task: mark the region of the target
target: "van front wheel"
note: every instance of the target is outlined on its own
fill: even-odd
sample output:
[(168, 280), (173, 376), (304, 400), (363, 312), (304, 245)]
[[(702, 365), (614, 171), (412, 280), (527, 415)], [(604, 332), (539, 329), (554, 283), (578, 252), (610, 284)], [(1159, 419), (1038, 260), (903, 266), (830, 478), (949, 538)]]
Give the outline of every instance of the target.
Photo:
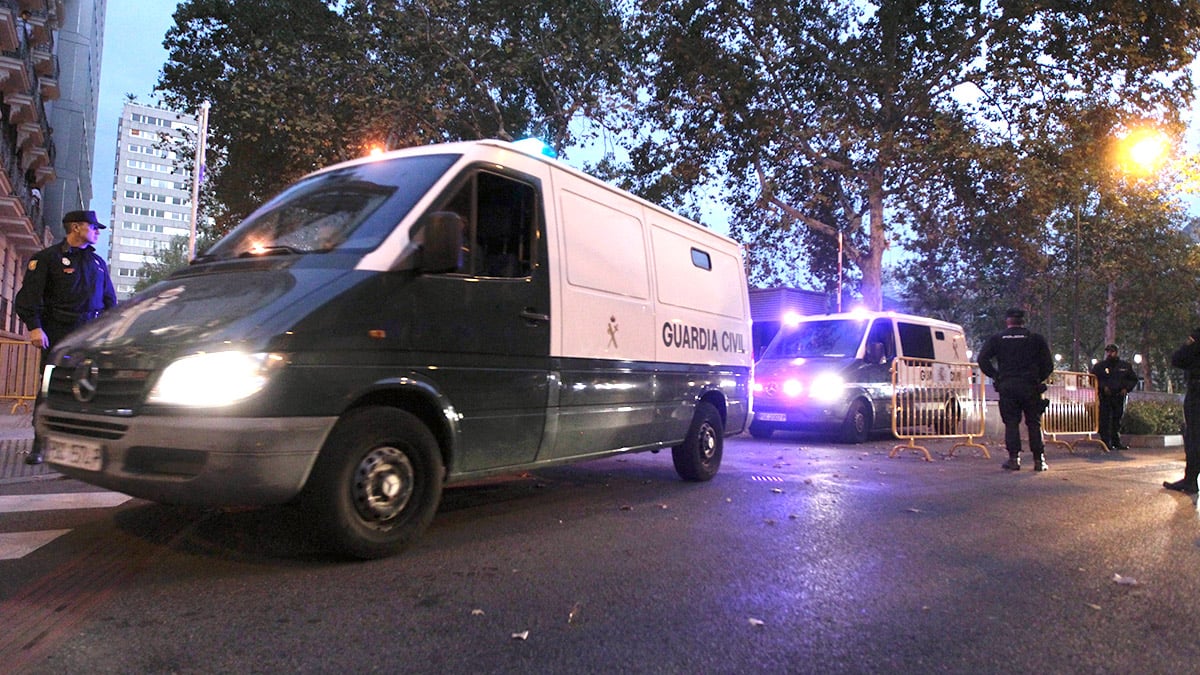
[(774, 428), (768, 424), (755, 421), (750, 424), (749, 428), (749, 432), (751, 436), (757, 439), (766, 439), (771, 437), (774, 431)]
[(847, 443), (862, 443), (868, 440), (871, 428), (871, 412), (869, 407), (862, 399), (855, 399), (850, 406), (842, 426), (841, 436), (843, 441)]
[(691, 426), (683, 443), (672, 448), (672, 456), (675, 469), (682, 479), (701, 482), (710, 480), (718, 473), (723, 453), (723, 423), (719, 413), (713, 405), (705, 401), (700, 401), (696, 406)]
[(406, 412), (386, 407), (371, 407), (352, 411), (337, 423), (322, 449), (304, 492), (304, 504), (311, 515), (320, 542), (340, 553), (363, 559), (379, 558), (398, 553), (412, 543), (430, 524), (440, 503), (443, 481), (443, 464), (437, 443), (429, 429), (416, 417)]

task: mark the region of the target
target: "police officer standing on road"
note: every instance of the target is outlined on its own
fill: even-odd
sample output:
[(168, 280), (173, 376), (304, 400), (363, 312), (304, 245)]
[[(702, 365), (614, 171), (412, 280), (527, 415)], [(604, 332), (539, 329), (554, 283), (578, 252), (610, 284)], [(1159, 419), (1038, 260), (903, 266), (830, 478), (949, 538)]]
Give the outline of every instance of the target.
[(1044, 410), (1041, 395), (1046, 389), (1043, 383), (1053, 371), (1053, 360), (1047, 343), (1044, 337), (1025, 328), (1025, 312), (1016, 308), (1006, 311), (1006, 329), (988, 338), (978, 356), (978, 363), (982, 372), (994, 380), (994, 386), (999, 395), (999, 411), (1005, 427), (1005, 441), (1009, 459), (1001, 465), (1005, 469), (1015, 471), (1020, 469), (1019, 455), (1021, 450), (1020, 423), (1023, 414), (1034, 459), (1034, 471), (1045, 471), (1048, 467), (1044, 459), (1044, 444), (1041, 431), (1041, 416)]
[[(65, 236), (63, 240), (34, 254), (27, 265), (22, 286), (14, 300), (16, 313), (28, 329), (31, 343), (42, 349), (41, 367), (49, 350), (71, 331), (116, 304), (116, 294), (104, 259), (95, 252), (94, 246), (104, 225), (97, 220), (94, 211), (70, 211), (63, 218)], [(25, 459), (27, 464), (38, 464), (43, 461), (41, 447), (36, 447)]]
[(1120, 450), (1129, 448), (1120, 441), (1120, 425), (1127, 394), (1136, 388), (1139, 381), (1132, 365), (1118, 358), (1118, 347), (1114, 344), (1110, 344), (1105, 347), (1105, 358), (1094, 365), (1090, 371), (1097, 379), (1099, 407), (1099, 435), (1101, 440), (1107, 447)]
[(1184, 344), (1171, 355), (1171, 366), (1185, 370), (1187, 386), (1184, 402), (1184, 431), (1185, 463), (1184, 478), (1178, 481), (1163, 483), (1164, 488), (1189, 494), (1197, 494), (1198, 490), (1197, 480), (1200, 475), (1200, 328), (1194, 328)]

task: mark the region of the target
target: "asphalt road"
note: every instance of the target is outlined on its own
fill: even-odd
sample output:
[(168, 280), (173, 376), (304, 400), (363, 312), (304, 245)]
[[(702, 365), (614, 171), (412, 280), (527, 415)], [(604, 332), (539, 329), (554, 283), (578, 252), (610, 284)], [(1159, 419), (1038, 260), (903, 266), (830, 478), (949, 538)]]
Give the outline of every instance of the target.
[[(933, 463), (910, 451), (889, 459), (893, 440), (846, 447), (811, 438), (781, 435), (769, 441), (728, 438), (721, 472), (711, 483), (693, 484), (677, 480), (668, 453), (635, 455), (546, 470), (449, 490), (433, 525), (416, 547), (400, 557), (370, 562), (334, 561), (305, 537), (303, 524), (291, 510), (223, 511), (164, 507), (136, 500), (102, 508), (0, 514), (0, 533), (59, 528), (70, 531), (24, 557), (0, 563), (0, 670), (33, 673), (385, 672), (574, 673), (1159, 673), (1194, 672), (1199, 659), (1200, 525), (1195, 498), (1164, 491), (1160, 482), (1182, 475), (1181, 450), (1072, 455), (1052, 447), (1047, 473), (1001, 471), (1002, 451), (993, 446), (991, 460), (966, 450), (947, 459), (948, 443), (932, 445)], [(77, 482), (47, 480), (3, 487), (3, 495), (91, 491)]]

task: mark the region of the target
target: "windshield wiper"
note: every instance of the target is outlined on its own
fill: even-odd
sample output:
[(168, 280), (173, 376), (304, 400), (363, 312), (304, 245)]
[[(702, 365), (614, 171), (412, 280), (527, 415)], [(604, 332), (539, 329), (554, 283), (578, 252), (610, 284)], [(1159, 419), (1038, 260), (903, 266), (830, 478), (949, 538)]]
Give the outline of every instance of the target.
[(251, 250), (247, 250), (242, 252), (236, 256), (240, 258), (276, 255), (299, 255), (306, 252), (288, 245), (272, 245), (270, 246), (261, 246)]

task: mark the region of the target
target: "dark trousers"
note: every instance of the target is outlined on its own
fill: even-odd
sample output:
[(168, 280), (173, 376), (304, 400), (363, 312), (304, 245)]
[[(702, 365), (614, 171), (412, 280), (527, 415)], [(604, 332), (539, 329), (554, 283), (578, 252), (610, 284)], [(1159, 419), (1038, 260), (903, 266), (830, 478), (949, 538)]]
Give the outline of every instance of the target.
[(1098, 431), (1100, 439), (1110, 446), (1119, 444), (1120, 423), (1122, 419), (1126, 396), (1119, 394), (1106, 394), (1102, 392), (1099, 396), (1099, 426)]
[(1040, 418), (1043, 412), (1042, 399), (1036, 385), (999, 387), (999, 411), (1005, 427), (1005, 440), (1006, 448), (1010, 456), (1017, 456), (1021, 451), (1020, 425), (1023, 417), (1029, 440), (1030, 449), (1035, 456), (1044, 455), (1044, 443), (1042, 435)]
[(1184, 401), (1184, 442), (1186, 459), (1184, 481), (1190, 484), (1195, 485), (1200, 474), (1200, 387), (1195, 388), (1189, 384)]

